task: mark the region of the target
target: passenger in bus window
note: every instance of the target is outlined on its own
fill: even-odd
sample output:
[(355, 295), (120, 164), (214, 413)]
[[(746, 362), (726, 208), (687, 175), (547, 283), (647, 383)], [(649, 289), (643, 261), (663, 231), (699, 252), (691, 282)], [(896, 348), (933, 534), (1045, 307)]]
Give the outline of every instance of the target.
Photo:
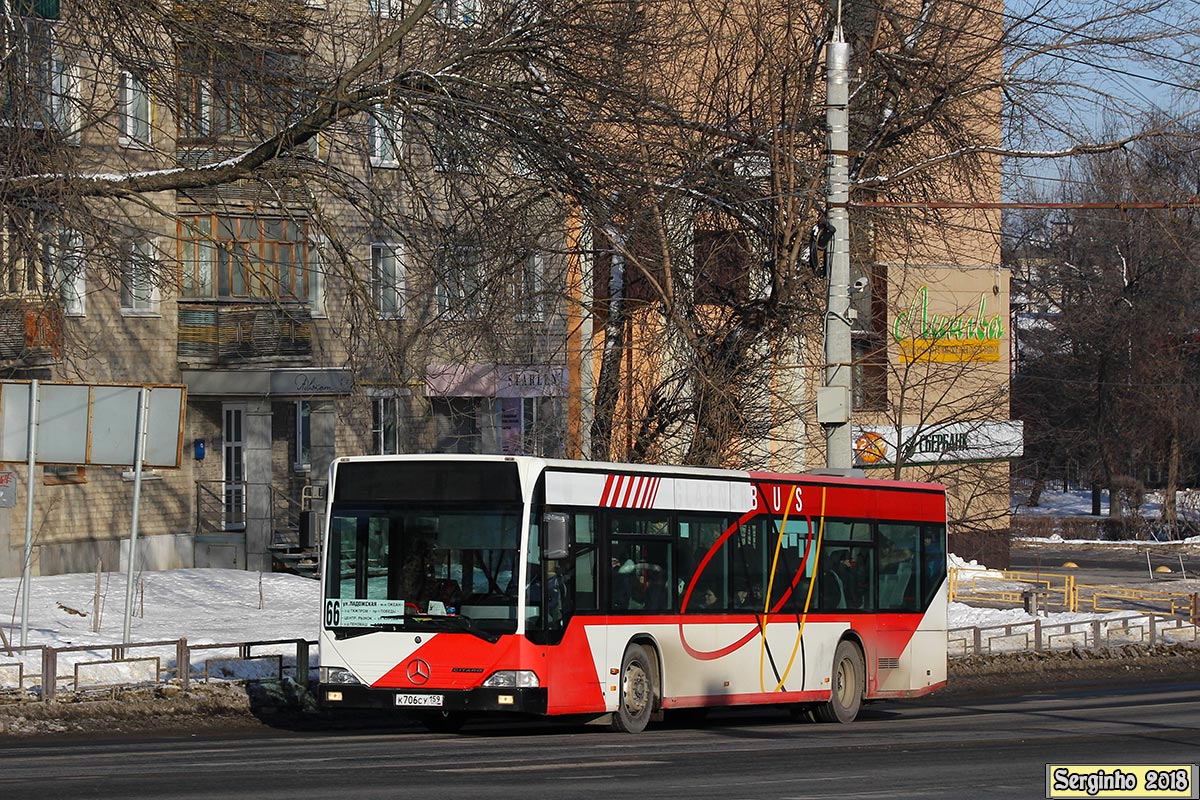
[(744, 609), (756, 609), (761, 610), (763, 605), (763, 598), (761, 586), (757, 581), (752, 581), (749, 585), (745, 584), (739, 584), (734, 595), (734, 602), (735, 608)]
[(445, 608), (446, 613), (451, 615), (455, 614), (461, 603), (462, 594), (460, 585), (455, 579), (443, 579), (441, 587), (441, 601)]
[(847, 608), (862, 608), (864, 597), (867, 591), (867, 585), (863, 565), (852, 550), (846, 550), (843, 559), (837, 568), (843, 581)]
[(544, 589), (545, 617), (547, 626), (552, 628), (560, 626), (564, 618), (568, 601), (567, 586), (564, 577), (559, 571), (559, 563), (552, 560), (546, 562), (540, 571), (536, 565), (530, 565), (531, 573), (534, 577), (531, 583), (528, 603), (540, 605), (543, 601), (543, 587)]
[(636, 566), (632, 560), (626, 556), (623, 561), (620, 557), (613, 557), (611, 573), (612, 587), (612, 609), (617, 610), (628, 610), (632, 594), (634, 573)]
[(648, 610), (669, 610), (671, 606), (669, 599), (664, 568), (656, 564), (648, 564), (647, 569), (647, 587), (645, 597), (644, 608)]
[(857, 599), (857, 579), (854, 572), (855, 564), (848, 549), (840, 549), (829, 552), (830, 561), (824, 570), (822, 589), (823, 607), (842, 609), (854, 607)]
[(924, 528), (922, 548), (925, 560), (924, 581), (928, 594), (940, 584), (945, 568), (945, 558), (940, 537), (934, 529), (928, 527)]
[(718, 609), (720, 605), (718, 596), (714, 588), (710, 586), (705, 588), (701, 596), (701, 608), (705, 610), (713, 610)]

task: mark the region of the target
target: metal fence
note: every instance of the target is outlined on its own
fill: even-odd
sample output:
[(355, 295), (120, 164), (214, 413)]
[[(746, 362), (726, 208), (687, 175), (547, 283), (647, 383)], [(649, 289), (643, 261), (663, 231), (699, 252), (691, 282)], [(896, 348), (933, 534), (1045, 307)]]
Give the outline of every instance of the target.
[[(12, 648), (11, 654), (0, 654), (0, 692), (38, 697), (45, 702), (54, 702), (62, 691), (75, 694), (171, 684), (188, 690), (193, 682), (204, 683), (218, 679), (259, 680), (282, 680), (288, 676), (301, 686), (307, 686), (310, 679), (311, 649), (317, 642), (300, 639), (286, 639), (228, 643), (190, 644), (185, 637), (180, 639), (126, 644), (95, 644), (63, 647), (33, 646)], [(31, 660), (41, 667), (31, 670), (26, 667)]]
[(1148, 645), (1194, 643), (1200, 640), (1200, 627), (1188, 620), (1152, 614), (1137, 614), (1124, 617), (1048, 624), (1041, 619), (990, 626), (956, 628), (948, 632), (948, 646), (951, 657), (1030, 651), (1037, 652), (1078, 649), (1090, 650), (1129, 644)]
[[(1025, 605), (1029, 611), (1046, 610), (1108, 612), (1128, 611), (1185, 618), (1193, 625), (1200, 623), (1200, 600), (1197, 593), (1183, 593), (1079, 583), (1073, 575), (992, 570), (950, 569), (949, 574), (949, 597), (950, 601), (1018, 606)], [(1035, 599), (1036, 609), (1029, 609), (1030, 599)]]

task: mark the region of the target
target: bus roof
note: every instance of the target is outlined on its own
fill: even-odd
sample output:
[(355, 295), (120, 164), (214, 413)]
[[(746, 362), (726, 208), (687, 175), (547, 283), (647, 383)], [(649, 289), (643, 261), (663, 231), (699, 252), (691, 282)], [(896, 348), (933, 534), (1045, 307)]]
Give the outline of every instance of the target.
[(890, 488), (945, 493), (945, 488), (941, 484), (867, 477), (863, 475), (838, 475), (823, 471), (804, 473), (781, 473), (705, 467), (625, 463), (488, 454), (405, 454), (338, 457), (337, 462), (381, 461), (499, 461), (524, 462), (538, 471), (544, 470), (607, 473), (634, 473), (730, 479), (739, 478), (751, 481), (851, 486), (871, 489)]

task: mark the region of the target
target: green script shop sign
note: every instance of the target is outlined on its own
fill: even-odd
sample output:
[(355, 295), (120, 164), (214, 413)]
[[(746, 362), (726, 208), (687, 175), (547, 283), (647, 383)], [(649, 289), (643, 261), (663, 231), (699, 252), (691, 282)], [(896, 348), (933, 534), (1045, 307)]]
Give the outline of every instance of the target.
[(986, 294), (981, 292), (978, 307), (973, 314), (959, 314), (953, 315), (931, 314), (929, 310), (929, 288), (923, 284), (917, 291), (907, 310), (897, 313), (892, 328), (893, 337), (899, 345), (902, 358), (905, 362), (922, 361), (953, 363), (972, 361), (999, 361), (1001, 342), (1004, 336), (1004, 319), (1001, 313), (988, 314)]

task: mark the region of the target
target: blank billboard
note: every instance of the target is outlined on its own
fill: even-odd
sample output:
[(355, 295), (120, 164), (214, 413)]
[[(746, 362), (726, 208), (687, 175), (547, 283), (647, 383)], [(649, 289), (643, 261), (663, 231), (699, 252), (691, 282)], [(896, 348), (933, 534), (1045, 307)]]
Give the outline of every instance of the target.
[[(140, 386), (131, 385), (38, 383), (38, 421), (35, 454), (37, 463), (46, 464), (93, 466), (133, 466), (135, 461), (135, 434)], [(180, 385), (154, 385), (145, 387), (148, 393), (148, 413), (143, 465), (150, 468), (177, 468), (181, 465), (183, 425), (186, 398), (185, 387)], [(24, 462), (28, 460), (27, 442), (29, 415), (30, 382), (2, 381), (0, 385), (0, 462)]]

